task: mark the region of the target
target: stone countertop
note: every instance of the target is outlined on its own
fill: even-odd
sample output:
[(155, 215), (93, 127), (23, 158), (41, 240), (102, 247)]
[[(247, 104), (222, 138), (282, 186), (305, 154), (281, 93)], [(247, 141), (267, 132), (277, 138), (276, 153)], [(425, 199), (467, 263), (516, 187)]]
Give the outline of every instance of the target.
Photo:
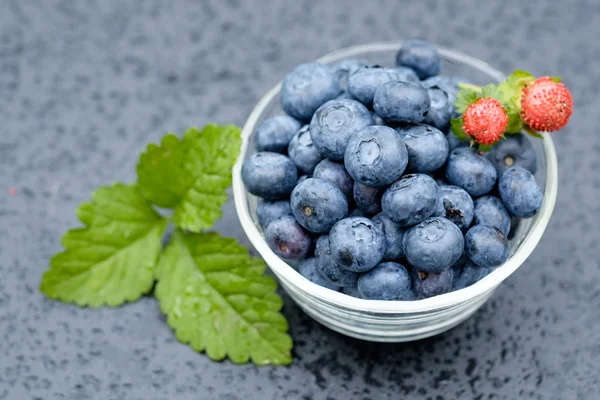
[[(375, 1), (371, 2), (224, 0), (187, 1), (97, 0), (75, 1), (1, 0), (0, 5), (0, 377), (0, 400), (66, 399), (133, 400), (193, 399), (447, 399), (598, 399), (600, 388), (600, 229), (600, 138), (598, 124), (600, 73), (600, 3), (594, 0), (570, 2), (509, 0), (491, 5), (477, 1)], [(50, 256), (61, 249), (59, 237), (77, 222), (73, 211), (97, 186), (116, 180), (133, 181), (137, 153), (169, 131), (182, 132), (185, 127), (213, 122), (242, 124), (257, 100), (295, 65), (346, 46), (416, 36), (456, 48), (487, 61), (508, 72), (517, 67), (539, 74), (563, 75), (575, 97), (575, 112), (569, 127), (554, 136), (560, 165), (560, 188), (554, 216), (540, 244), (523, 267), (502, 285), (488, 304), (462, 325), (437, 337), (407, 344), (377, 344), (346, 338), (313, 322), (286, 296), (284, 310), (295, 342), (294, 361), (290, 367), (235, 366), (228, 362), (216, 363), (177, 342), (151, 296), (119, 309), (88, 310), (48, 300), (37, 289)], [(238, 224), (231, 199), (218, 229), (249, 244)]]

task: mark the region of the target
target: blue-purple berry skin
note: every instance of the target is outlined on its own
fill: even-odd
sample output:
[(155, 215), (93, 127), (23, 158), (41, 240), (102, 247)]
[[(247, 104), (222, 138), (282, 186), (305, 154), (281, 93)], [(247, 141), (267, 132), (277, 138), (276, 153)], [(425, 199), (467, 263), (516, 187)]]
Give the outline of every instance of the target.
[(327, 180), (339, 189), (350, 199), (352, 198), (353, 192), (354, 181), (348, 173), (344, 165), (344, 164), (325, 159), (318, 163), (313, 172), (313, 177), (316, 178)]
[(331, 252), (333, 260), (341, 267), (350, 271), (357, 272), (365, 272), (375, 267), (382, 259), (385, 253), (385, 237), (383, 233), (370, 219), (359, 217), (345, 218), (334, 225), (329, 234)]
[(326, 180), (315, 178), (310, 178), (295, 187), (292, 193), (290, 202), (293, 214), (300, 225), (311, 232), (320, 233), (328, 232), (334, 224), (348, 215), (348, 204), (346, 196), (336, 187)]
[(475, 200), (474, 205), (474, 217), (473, 221), (474, 225), (489, 225), (494, 226), (500, 230), (505, 236), (509, 236), (511, 225), (511, 218), (502, 201), (497, 196), (484, 196)]
[(415, 268), (412, 271), (412, 275), (413, 289), (418, 299), (422, 299), (437, 296), (449, 292), (452, 288), (454, 273), (453, 268), (448, 268), (438, 273), (420, 271)]
[(396, 55), (396, 65), (408, 67), (414, 70), (417, 75), (420, 79), (426, 79), (433, 76), (438, 75), (441, 69), (442, 60), (441, 56), (435, 47), (425, 40), (417, 39), (406, 40)]
[(403, 265), (395, 262), (385, 262), (378, 265), (371, 271), (361, 274), (358, 280), (358, 290), (362, 297), (366, 299), (377, 300), (413, 300), (414, 296), (411, 285), (411, 278), (409, 273)]
[(403, 226), (409, 226), (414, 225), (424, 220), (433, 214), (438, 200), (438, 187), (434, 180), (429, 176), (424, 174), (409, 174), (394, 183), (387, 189), (382, 198), (382, 210), (389, 218)]
[(342, 268), (332, 260), (329, 239), (329, 235), (323, 235), (318, 238), (316, 242), (315, 257), (317, 261), (317, 269), (324, 278), (333, 284), (342, 287), (356, 287), (359, 274)]
[(257, 126), (255, 134), (255, 143), (257, 151), (267, 151), (279, 153), (285, 153), (287, 150), (289, 142), (300, 127), (300, 122), (292, 117), (285, 115), (281, 115), (265, 119)]
[(506, 170), (500, 178), (498, 185), (500, 196), (506, 208), (511, 215), (522, 218), (530, 218), (538, 213), (543, 203), (543, 193), (531, 172), (521, 167), (513, 167)]
[(493, 147), (485, 156), (495, 167), (499, 176), (510, 167), (521, 167), (526, 169), (535, 174), (537, 167), (537, 158), (535, 150), (532, 145), (530, 140), (523, 133), (506, 135), (506, 139), (498, 141)]
[(299, 170), (306, 174), (312, 174), (316, 166), (323, 158), (323, 157), (313, 143), (310, 134), (309, 125), (305, 125), (297, 131), (290, 141), (288, 147), (288, 157), (292, 160)]
[(455, 267), (453, 267), (454, 273), (452, 288), (453, 291), (463, 289), (470, 286), (483, 278), (489, 274), (494, 270), (492, 269), (479, 266), (467, 259), (462, 265), (458, 265)]
[(457, 225), (461, 230), (466, 231), (470, 226), (474, 216), (474, 202), (470, 195), (463, 189), (459, 187), (451, 185), (446, 185), (444, 186), (440, 186), (438, 202), (433, 216), (444, 217)]
[(490, 225), (475, 225), (465, 234), (465, 251), (468, 257), (476, 264), (482, 267), (491, 268), (495, 268), (501, 265), (508, 259), (510, 252), (507, 237), (497, 228)]
[(290, 204), (289, 200), (281, 200), (279, 201), (262, 201), (258, 204), (257, 209), (257, 218), (260, 225), (265, 229), (271, 222), (284, 216), (293, 216), (292, 210)]
[(291, 116), (301, 121), (305, 122), (309, 121), (316, 110), (322, 105), (328, 101), (337, 97), (341, 91), (338, 80), (335, 75), (334, 71), (328, 66), (317, 62), (308, 62), (310, 63), (301, 64), (296, 67), (284, 78), (280, 94), (280, 101), (282, 109)]
[(407, 167), (410, 172), (431, 173), (442, 167), (448, 159), (449, 147), (446, 137), (440, 130), (434, 127), (422, 124), (410, 125), (396, 128), (396, 130), (404, 142), (407, 148), (409, 157)]
[(397, 223), (393, 221), (384, 213), (379, 213), (372, 218), (373, 223), (383, 231), (385, 237), (386, 249), (383, 259), (385, 261), (391, 261), (396, 260), (403, 256), (403, 243), (404, 229)]
[(484, 157), (476, 153), (474, 149), (465, 147), (461, 147), (456, 149), (450, 153), (446, 168), (446, 177), (449, 182), (466, 190), (471, 196), (478, 197), (489, 193), (495, 186), (497, 179), (497, 172), (493, 165)]
[(308, 258), (310, 259), (303, 260), (298, 267), (298, 271), (303, 277), (312, 282), (318, 285), (335, 291), (339, 291), (340, 287), (331, 283), (322, 276), (319, 272), (317, 268), (317, 262), (315, 258)]
[(312, 240), (308, 232), (298, 224), (296, 220), (290, 216), (284, 216), (270, 223), (267, 228), (265, 234), (266, 241), (273, 252), (283, 259), (292, 260), (300, 260), (305, 258), (309, 255), (311, 248)]
[(243, 164), (241, 174), (244, 183), (247, 190), (251, 193), (266, 200), (274, 200), (283, 199), (289, 196), (298, 181), (298, 171), (296, 165), (287, 157), (281, 154), (270, 152), (259, 152), (249, 157)]
[(373, 109), (383, 120), (392, 122), (419, 123), (424, 121), (430, 111), (431, 103), (428, 92), (420, 84), (412, 82), (392, 81), (379, 86), (375, 94), (373, 100)]

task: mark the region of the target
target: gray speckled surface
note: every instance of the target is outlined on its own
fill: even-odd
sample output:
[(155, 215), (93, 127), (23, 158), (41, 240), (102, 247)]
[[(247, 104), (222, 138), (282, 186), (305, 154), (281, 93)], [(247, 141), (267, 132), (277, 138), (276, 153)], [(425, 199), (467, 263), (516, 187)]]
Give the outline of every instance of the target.
[[(597, 399), (600, 394), (600, 231), (600, 177), (599, 92), (600, 86), (600, 2), (593, 0), (569, 2), (511, 0), (490, 5), (477, 1), (380, 1), (366, 2), (316, 1), (276, 2), (237, 0), (218, 1), (99, 0), (91, 1), (0, 0), (0, 369), (0, 399), (20, 400), (47, 399), (144, 399), (361, 399)], [(212, 362), (175, 341), (152, 297), (118, 309), (87, 310), (47, 300), (36, 290), (51, 255), (60, 250), (59, 236), (76, 223), (74, 209), (96, 186), (115, 180), (133, 180), (137, 153), (168, 130), (180, 132), (187, 126), (215, 121), (242, 124), (257, 99), (294, 65), (348, 45), (409, 37), (418, 36), (465, 51), (509, 71), (517, 66), (540, 75), (550, 73), (563, 76), (574, 94), (576, 109), (569, 127), (555, 136), (560, 166), (560, 191), (555, 213), (546, 234), (526, 265), (513, 275), (472, 319), (443, 335), (413, 344), (381, 345), (345, 338), (313, 322), (286, 297), (284, 310), (296, 342), (294, 364), (286, 368), (261, 368)], [(246, 242), (231, 202), (219, 229)]]

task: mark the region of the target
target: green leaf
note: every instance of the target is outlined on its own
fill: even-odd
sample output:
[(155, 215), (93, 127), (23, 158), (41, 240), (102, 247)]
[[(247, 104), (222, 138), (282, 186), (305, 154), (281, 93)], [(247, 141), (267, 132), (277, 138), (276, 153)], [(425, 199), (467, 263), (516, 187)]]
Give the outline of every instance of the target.
[(457, 98), (454, 103), (456, 111), (460, 114), (462, 114), (466, 111), (467, 107), (473, 103), (478, 97), (478, 93), (471, 89), (461, 89), (457, 94)]
[(523, 86), (527, 83), (535, 81), (535, 79), (534, 75), (526, 71), (522, 70), (515, 70), (514, 72), (507, 77), (507, 80), (516, 86)]
[(518, 133), (522, 131), (524, 125), (521, 114), (521, 110), (519, 106), (515, 103), (512, 99), (505, 108), (509, 119), (509, 122), (506, 129), (506, 132), (511, 133)]
[(560, 77), (550, 77), (551, 80), (556, 83), (560, 83), (562, 80), (562, 78)]
[(501, 102), (503, 101), (502, 92), (499, 91), (496, 85), (490, 84), (489, 84), (482, 88), (482, 97), (485, 98), (491, 98), (499, 100)]
[(524, 129), (526, 132), (528, 134), (533, 137), (540, 139), (541, 139), (545, 138), (539, 133), (532, 128), (526, 125), (525, 124)]
[(212, 124), (205, 126), (201, 132), (196, 128), (189, 128), (180, 140), (174, 134), (169, 134), (163, 138), (160, 145), (151, 144), (141, 156), (137, 166), (138, 184), (145, 197), (158, 206), (174, 208), (173, 221), (178, 227), (195, 232), (210, 228), (222, 215), (221, 208), (227, 199), (226, 189), (231, 185), (231, 169), (239, 153), (241, 141), (240, 136), (240, 129), (232, 125), (220, 126)]
[(275, 292), (278, 283), (271, 277), (263, 275), (265, 268), (264, 261), (249, 256), (247, 250), (233, 239), (224, 238), (215, 233), (201, 234), (185, 234), (177, 230), (161, 258), (157, 272), (158, 282), (155, 293), (163, 313), (167, 315), (168, 324), (173, 328), (178, 339), (200, 352), (205, 351), (209, 357), (215, 360), (221, 360), (227, 357), (235, 363), (245, 363), (250, 360), (258, 365), (277, 364), (290, 364), (292, 341), (287, 333), (288, 325), (280, 310), (283, 302)]
[(476, 92), (477, 93), (481, 93), (482, 88), (479, 86), (474, 85), (463, 82), (460, 82), (456, 85), (461, 89), (468, 89)]
[(50, 269), (43, 274), (41, 285), (41, 291), (51, 298), (67, 302), (73, 302), (81, 306), (99, 307), (103, 305), (114, 306), (120, 305), (127, 301), (133, 301), (151, 290), (154, 280), (154, 271), (161, 248), (161, 240), (167, 221), (158, 214), (139, 192), (136, 187), (118, 183), (109, 187), (101, 187), (94, 192), (92, 201), (83, 203), (77, 210), (77, 215), (85, 227), (71, 230), (64, 235), (62, 242), (65, 250), (51, 258)]
[(492, 149), (494, 145), (492, 145), (478, 144), (478, 151), (481, 152), (488, 152)]
[(458, 137), (461, 140), (465, 140), (469, 137), (463, 129), (464, 121), (462, 116), (458, 118), (453, 118), (451, 121), (451, 129), (454, 135)]

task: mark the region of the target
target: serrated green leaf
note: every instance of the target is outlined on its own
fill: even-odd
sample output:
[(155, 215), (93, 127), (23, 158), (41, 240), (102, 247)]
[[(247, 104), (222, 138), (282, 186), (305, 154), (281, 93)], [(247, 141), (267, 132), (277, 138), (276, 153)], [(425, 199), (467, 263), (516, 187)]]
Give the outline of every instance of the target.
[(290, 364), (292, 341), (286, 332), (289, 326), (280, 311), (283, 302), (275, 292), (277, 284), (272, 277), (263, 275), (265, 267), (263, 261), (249, 256), (246, 249), (233, 239), (224, 238), (215, 233), (203, 234), (185, 234), (177, 230), (161, 258), (157, 272), (158, 282), (155, 293), (163, 313), (167, 315), (168, 324), (173, 328), (178, 339), (200, 352), (205, 351), (211, 359), (221, 360), (227, 357), (236, 364), (251, 361), (259, 365), (276, 364)]
[(551, 80), (556, 83), (560, 83), (562, 80), (562, 78), (560, 77), (555, 77), (553, 76), (549, 78), (551, 79)]
[(466, 111), (467, 107), (473, 103), (478, 97), (478, 93), (471, 89), (461, 89), (457, 94), (457, 98), (454, 103), (456, 112), (462, 114)]
[(205, 127), (200, 131), (196, 128), (187, 129), (181, 140), (172, 134), (165, 136), (159, 145), (151, 144), (141, 156), (137, 166), (138, 184), (145, 197), (155, 204), (174, 209), (173, 220), (177, 227), (195, 232), (212, 227), (215, 221), (221, 217), (221, 208), (227, 199), (226, 189), (231, 185), (231, 169), (239, 153), (241, 141), (240, 136), (240, 129), (232, 125), (220, 126), (212, 124)]
[(489, 84), (482, 88), (482, 97), (485, 98), (491, 98), (499, 100), (501, 102), (503, 102), (503, 99), (502, 94), (498, 89), (496, 85), (492, 84)]
[(522, 119), (521, 110), (512, 99), (505, 108), (509, 119), (509, 122), (506, 129), (506, 132), (511, 133), (518, 133), (522, 131), (524, 125)]
[(515, 70), (514, 72), (507, 77), (507, 80), (517, 85), (520, 85), (525, 83), (534, 81), (535, 79), (534, 75), (526, 71), (522, 70)]
[(543, 139), (543, 135), (542, 135), (529, 126), (525, 125), (524, 128), (525, 132), (529, 135), (531, 136), (539, 139)]
[(161, 247), (162, 235), (167, 223), (143, 197), (136, 187), (122, 184), (116, 184), (109, 187), (102, 187), (94, 192), (92, 201), (83, 203), (76, 212), (85, 227), (70, 230), (61, 239), (65, 250), (51, 258), (50, 269), (43, 274), (40, 290), (49, 297), (66, 302), (72, 302), (82, 306), (99, 307), (103, 305), (114, 306), (120, 305), (127, 301), (134, 301), (152, 288), (154, 280), (154, 270)]
[(461, 140), (465, 140), (469, 137), (463, 129), (464, 121), (462, 116), (458, 118), (453, 118), (451, 121), (451, 129), (454, 135), (458, 137)]

